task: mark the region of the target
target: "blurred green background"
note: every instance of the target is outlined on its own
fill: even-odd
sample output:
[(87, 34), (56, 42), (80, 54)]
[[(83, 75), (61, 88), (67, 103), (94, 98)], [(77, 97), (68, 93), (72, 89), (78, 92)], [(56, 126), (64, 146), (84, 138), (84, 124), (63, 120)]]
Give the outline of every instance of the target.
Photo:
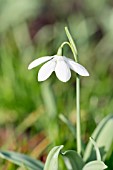
[[(42, 56), (56, 54), (57, 50), (61, 43), (67, 39), (65, 33), (64, 27), (68, 26), (73, 37), (77, 45), (80, 63), (84, 65), (90, 73), (90, 77), (85, 78), (81, 76), (81, 106), (82, 128), (82, 138), (85, 145), (96, 126), (105, 115), (112, 113), (113, 107), (113, 0), (97, 0), (93, 1), (89, 0), (52, 0), (21, 0), (17, 1), (13, 0), (0, 0), (0, 149), (6, 149), (13, 150), (31, 155), (33, 157), (44, 161), (48, 152), (52, 145), (64, 144), (66, 149), (67, 148), (75, 149), (75, 139), (65, 124), (60, 120), (58, 114), (63, 113), (71, 121), (74, 126), (76, 125), (76, 101), (75, 97), (76, 93), (76, 81), (74, 72), (71, 79), (68, 83), (62, 83), (56, 78), (54, 74), (47, 81), (40, 83), (37, 80), (37, 74), (40, 66), (30, 71), (27, 68), (30, 62), (35, 59)], [(17, 169), (17, 167), (10, 163), (1, 159), (0, 160), (0, 169), (7, 170)], [(65, 46), (64, 54), (68, 57), (72, 57), (69, 48)]]

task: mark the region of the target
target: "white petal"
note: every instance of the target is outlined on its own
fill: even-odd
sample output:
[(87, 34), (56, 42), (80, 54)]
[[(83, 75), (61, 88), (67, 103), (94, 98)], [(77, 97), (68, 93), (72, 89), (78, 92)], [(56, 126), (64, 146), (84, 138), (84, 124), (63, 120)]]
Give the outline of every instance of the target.
[(68, 66), (64, 60), (58, 60), (56, 65), (55, 70), (56, 75), (60, 81), (65, 82), (66, 82), (70, 79), (71, 75), (71, 74), (70, 70)]
[(68, 64), (69, 68), (76, 72), (77, 73), (82, 76), (89, 76), (89, 74), (87, 70), (81, 65), (77, 63), (72, 60), (65, 57), (65, 59)]
[(56, 64), (54, 60), (54, 59), (50, 61), (49, 61), (42, 66), (39, 71), (38, 76), (38, 81), (43, 81), (47, 79), (52, 73), (55, 69)]
[(42, 57), (35, 60), (29, 64), (28, 68), (29, 70), (47, 61), (53, 58), (53, 56), (44, 56), (46, 57)]

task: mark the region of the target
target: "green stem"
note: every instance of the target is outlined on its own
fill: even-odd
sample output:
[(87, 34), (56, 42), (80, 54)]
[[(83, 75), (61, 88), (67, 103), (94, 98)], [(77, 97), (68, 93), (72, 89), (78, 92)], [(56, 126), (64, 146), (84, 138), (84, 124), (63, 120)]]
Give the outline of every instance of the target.
[[(80, 78), (78, 74), (77, 73), (76, 80), (76, 121), (77, 137), (77, 153), (80, 154), (81, 154), (82, 149), (81, 140), (81, 121), (80, 106)], [(74, 56), (75, 61), (78, 62), (78, 58), (76, 46), (69, 31), (67, 27), (65, 27), (66, 34), (69, 40), (71, 49)]]
[(76, 120), (77, 134), (77, 150), (78, 154), (81, 154), (82, 147), (81, 146), (81, 123), (80, 108), (80, 78), (78, 74), (77, 73), (76, 80), (76, 113), (77, 111)]

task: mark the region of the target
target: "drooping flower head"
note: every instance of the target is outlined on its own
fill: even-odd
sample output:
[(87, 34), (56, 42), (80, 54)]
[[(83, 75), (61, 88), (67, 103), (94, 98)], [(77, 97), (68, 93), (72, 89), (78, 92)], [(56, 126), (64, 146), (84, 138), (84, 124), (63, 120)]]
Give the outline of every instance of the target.
[(73, 60), (64, 56), (55, 55), (53, 56), (47, 56), (39, 58), (30, 63), (30, 65), (28, 67), (29, 70), (45, 62), (46, 62), (40, 69), (38, 73), (38, 81), (44, 81), (48, 78), (49, 78), (53, 71), (54, 72), (55, 70), (55, 73), (58, 79), (63, 82), (67, 82), (71, 77), (71, 70), (72, 70), (78, 74), (82, 76), (89, 76), (89, 74), (87, 70), (81, 65)]

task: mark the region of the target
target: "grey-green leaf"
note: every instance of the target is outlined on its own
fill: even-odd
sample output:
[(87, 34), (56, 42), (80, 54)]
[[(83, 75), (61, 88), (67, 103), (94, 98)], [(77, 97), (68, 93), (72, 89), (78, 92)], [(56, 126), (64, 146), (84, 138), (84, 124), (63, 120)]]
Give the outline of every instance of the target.
[(15, 164), (19, 166), (23, 166), (23, 165), (29, 169), (30, 170), (43, 170), (44, 165), (42, 165), (44, 164), (40, 162), (42, 161), (39, 161), (23, 154), (10, 151), (0, 151), (0, 157), (9, 161), (10, 161)]
[(96, 157), (98, 161), (101, 161), (101, 157), (99, 149), (96, 143), (93, 139), (93, 138), (90, 137), (90, 141), (91, 141), (95, 148), (96, 153)]
[(82, 170), (103, 170), (107, 168), (107, 166), (103, 163), (105, 162), (99, 161), (94, 161), (87, 163), (83, 168)]
[(65, 146), (62, 145), (60, 146), (56, 146), (49, 152), (44, 168), (44, 170), (58, 170), (58, 157), (62, 148)]
[(81, 170), (83, 168), (84, 164), (83, 160), (82, 159), (79, 154), (75, 151), (71, 150), (69, 150), (63, 153), (62, 154), (65, 164), (68, 170)]
[[(109, 152), (111, 146), (113, 142), (113, 133), (111, 131), (113, 128), (113, 115), (110, 115), (106, 117), (102, 120), (94, 131), (92, 135), (91, 135), (95, 141), (97, 145), (99, 148), (101, 154), (102, 160), (105, 160), (106, 157), (108, 152)], [(96, 159), (94, 151), (92, 142), (90, 140), (89, 142), (84, 153), (84, 157), (83, 158), (85, 162), (86, 162)]]

